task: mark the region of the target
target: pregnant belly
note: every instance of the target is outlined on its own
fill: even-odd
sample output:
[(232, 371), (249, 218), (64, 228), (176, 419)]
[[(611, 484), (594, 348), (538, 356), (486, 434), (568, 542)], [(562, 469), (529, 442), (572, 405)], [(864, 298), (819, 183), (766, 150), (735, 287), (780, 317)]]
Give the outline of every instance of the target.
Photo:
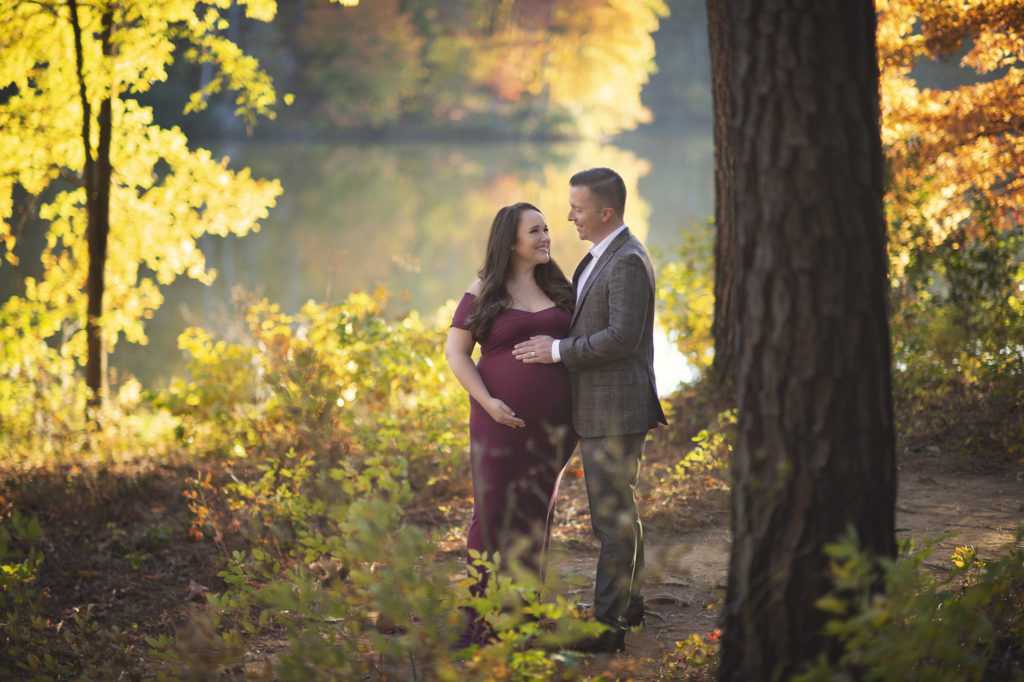
[(478, 365), (481, 376), (490, 393), (510, 406), (520, 417), (529, 422), (533, 419), (541, 419), (550, 424), (565, 424), (571, 420), (569, 376), (563, 365), (526, 364), (514, 358), (511, 351), (492, 354), (481, 358)]

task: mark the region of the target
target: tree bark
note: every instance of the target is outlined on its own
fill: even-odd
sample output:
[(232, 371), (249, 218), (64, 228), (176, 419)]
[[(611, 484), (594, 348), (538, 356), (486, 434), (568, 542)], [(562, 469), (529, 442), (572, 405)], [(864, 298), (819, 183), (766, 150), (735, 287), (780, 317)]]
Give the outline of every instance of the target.
[[(105, 267), (109, 229), (109, 206), (112, 172), (110, 153), (112, 130), (112, 93), (108, 92), (101, 102), (97, 118), (98, 142), (95, 158), (92, 149), (91, 135), (92, 111), (86, 84), (81, 30), (76, 0), (68, 0), (75, 42), (76, 66), (82, 110), (82, 137), (85, 156), (83, 173), (86, 193), (87, 228), (86, 233), (89, 258), (87, 284), (86, 338), (87, 342), (86, 383), (90, 391), (89, 404), (93, 406), (99, 405), (105, 397), (106, 371), (106, 358), (102, 328), (103, 300), (105, 288)], [(113, 21), (112, 9), (108, 7), (103, 16), (101, 39), (102, 51), (105, 56), (112, 56), (111, 36)]]
[(733, 535), (719, 680), (749, 682), (787, 678), (821, 653), (834, 657), (837, 648), (821, 633), (827, 617), (814, 604), (831, 589), (824, 547), (852, 526), (864, 548), (881, 555), (895, 556), (895, 474), (883, 195), (874, 4), (869, 0), (812, 3), (806, 0), (729, 0), (734, 121), (731, 133), (735, 178), (735, 280), (738, 431), (733, 470)]
[(711, 372), (719, 382), (727, 384), (734, 381), (736, 360), (735, 341), (735, 309), (733, 291), (735, 265), (734, 204), (733, 190), (734, 178), (732, 147), (730, 133), (733, 115), (732, 88), (732, 56), (727, 8), (728, 0), (706, 0), (711, 64), (714, 124), (715, 166), (715, 253), (714, 314), (712, 328), (715, 353)]

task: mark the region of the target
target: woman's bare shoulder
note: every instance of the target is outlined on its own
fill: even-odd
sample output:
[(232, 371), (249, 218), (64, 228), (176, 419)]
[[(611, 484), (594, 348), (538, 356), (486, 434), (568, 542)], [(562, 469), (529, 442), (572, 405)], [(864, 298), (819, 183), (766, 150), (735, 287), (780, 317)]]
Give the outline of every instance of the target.
[(475, 296), (479, 296), (480, 292), (482, 288), (482, 283), (480, 279), (476, 279), (467, 289), (466, 292)]

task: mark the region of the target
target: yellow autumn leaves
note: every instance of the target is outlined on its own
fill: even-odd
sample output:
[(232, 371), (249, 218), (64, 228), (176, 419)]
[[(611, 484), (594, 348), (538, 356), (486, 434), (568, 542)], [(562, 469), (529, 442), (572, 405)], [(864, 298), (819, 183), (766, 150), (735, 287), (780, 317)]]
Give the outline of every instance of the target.
[[(1024, 136), (1020, 135), (1024, 121), (1024, 7), (1009, 0), (936, 1), (932, 0), (879, 0), (878, 48), (881, 71), (882, 136), (891, 170), (889, 193), (890, 223), (894, 230), (891, 241), (901, 245), (914, 238), (904, 225), (915, 224), (925, 227), (922, 237), (935, 245), (960, 228), (968, 238), (980, 235), (984, 221), (976, 219), (982, 213), (997, 231), (1019, 224), (1024, 180), (1019, 171), (1024, 164)], [(957, 60), (964, 67), (963, 82), (942, 83), (942, 87), (927, 87), (914, 67), (936, 60)], [(897, 257), (892, 266), (898, 276), (905, 261)]]

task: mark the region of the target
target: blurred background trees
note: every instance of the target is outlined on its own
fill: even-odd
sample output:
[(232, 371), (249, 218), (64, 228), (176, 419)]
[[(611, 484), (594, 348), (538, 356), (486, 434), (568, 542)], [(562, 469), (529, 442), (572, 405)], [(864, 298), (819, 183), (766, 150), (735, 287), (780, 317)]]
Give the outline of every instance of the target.
[[(886, 199), (895, 363), (905, 380), (895, 384), (908, 410), (907, 428), (924, 432), (940, 426), (971, 451), (1002, 450), (1021, 456), (1024, 420), (1018, 409), (1024, 402), (1024, 343), (1024, 226), (1022, 208), (1024, 133), (1024, 8), (1019, 3), (996, 0), (961, 3), (915, 0), (880, 0), (878, 38), (883, 141), (888, 168)], [(927, 415), (953, 407), (971, 419), (938, 421)], [(1016, 425), (1007, 435), (1005, 425)]]
[[(525, 0), (514, 2), (463, 0), (441, 3), (426, 0), (378, 0), (345, 7), (323, 0), (282, 4), (279, 19), (267, 26), (243, 19), (232, 26), (240, 44), (260, 59), (281, 89), (295, 95), (294, 105), (281, 111), (278, 120), (260, 128), (259, 135), (315, 136), (348, 134), (435, 135), (442, 133), (461, 136), (571, 138), (613, 135), (652, 121), (651, 111), (641, 102), (641, 91), (656, 68), (654, 34), (669, 8), (662, 0)], [(198, 136), (223, 134), (239, 127), (216, 103), (205, 118), (187, 125)], [(184, 66), (172, 77), (169, 89), (154, 95), (172, 99), (188, 88), (182, 85), (206, 78), (201, 69)], [(214, 99), (227, 107), (227, 98)]]

